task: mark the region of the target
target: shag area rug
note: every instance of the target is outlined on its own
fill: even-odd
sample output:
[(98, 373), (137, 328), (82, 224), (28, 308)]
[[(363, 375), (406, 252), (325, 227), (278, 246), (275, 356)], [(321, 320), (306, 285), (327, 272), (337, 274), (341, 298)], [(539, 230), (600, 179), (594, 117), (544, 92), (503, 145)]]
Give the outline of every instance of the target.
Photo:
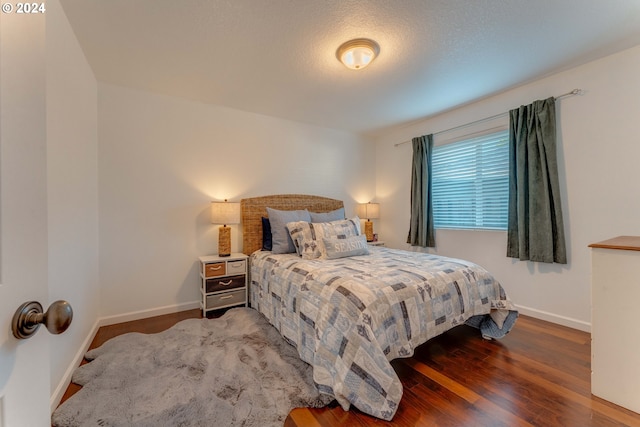
[(72, 377), (72, 382), (82, 385), (82, 389), (62, 404), (52, 415), (52, 425), (57, 427), (100, 426), (282, 426), (289, 412), (296, 407), (321, 407), (327, 405), (333, 398), (319, 393), (314, 384), (311, 366), (300, 360), (296, 350), (282, 338), (276, 329), (257, 311), (249, 308), (237, 308), (230, 310), (218, 319), (193, 319), (183, 320), (164, 332), (153, 334), (130, 333), (113, 338), (97, 348), (86, 353), (85, 358), (91, 362), (77, 368)]

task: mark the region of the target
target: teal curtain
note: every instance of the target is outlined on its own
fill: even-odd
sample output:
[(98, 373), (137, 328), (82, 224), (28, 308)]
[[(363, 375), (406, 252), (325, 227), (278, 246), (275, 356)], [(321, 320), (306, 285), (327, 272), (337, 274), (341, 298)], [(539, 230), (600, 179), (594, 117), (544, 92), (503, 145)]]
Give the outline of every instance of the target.
[(560, 196), (556, 147), (555, 99), (551, 97), (510, 111), (509, 157), (510, 161), (508, 229), (507, 256), (531, 261), (567, 264), (563, 221)]
[(432, 166), (433, 134), (412, 138), (413, 154), (411, 184), (411, 215), (409, 232), (407, 242), (413, 246), (428, 247), (435, 247), (435, 235), (433, 219), (432, 194)]

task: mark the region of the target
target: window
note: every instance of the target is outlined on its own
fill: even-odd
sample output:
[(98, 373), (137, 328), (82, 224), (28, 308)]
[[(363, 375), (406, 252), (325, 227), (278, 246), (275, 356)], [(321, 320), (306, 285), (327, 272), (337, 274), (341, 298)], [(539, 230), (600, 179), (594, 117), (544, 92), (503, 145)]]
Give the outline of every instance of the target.
[(508, 129), (498, 132), (434, 147), (432, 159), (432, 184), (434, 227), (439, 228), (507, 230), (509, 175)]

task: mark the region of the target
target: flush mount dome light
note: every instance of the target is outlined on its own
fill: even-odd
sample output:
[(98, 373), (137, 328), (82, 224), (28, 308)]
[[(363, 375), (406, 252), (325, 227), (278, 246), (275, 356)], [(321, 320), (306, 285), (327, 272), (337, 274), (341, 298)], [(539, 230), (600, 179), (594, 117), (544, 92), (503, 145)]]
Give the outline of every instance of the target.
[(379, 46), (375, 41), (364, 38), (359, 38), (348, 41), (344, 43), (337, 49), (336, 54), (338, 60), (344, 64), (348, 68), (356, 70), (364, 68), (372, 62), (379, 53)]

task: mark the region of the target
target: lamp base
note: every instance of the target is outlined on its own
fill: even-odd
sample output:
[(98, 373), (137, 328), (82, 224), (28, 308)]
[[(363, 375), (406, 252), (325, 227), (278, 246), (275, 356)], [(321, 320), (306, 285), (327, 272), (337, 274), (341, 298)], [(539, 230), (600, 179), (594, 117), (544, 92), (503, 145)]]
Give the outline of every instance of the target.
[(223, 226), (219, 228), (218, 252), (218, 256), (223, 257), (231, 256), (231, 250), (230, 227)]
[(366, 221), (365, 222), (365, 233), (367, 242), (372, 242), (373, 240), (373, 222), (368, 220)]

